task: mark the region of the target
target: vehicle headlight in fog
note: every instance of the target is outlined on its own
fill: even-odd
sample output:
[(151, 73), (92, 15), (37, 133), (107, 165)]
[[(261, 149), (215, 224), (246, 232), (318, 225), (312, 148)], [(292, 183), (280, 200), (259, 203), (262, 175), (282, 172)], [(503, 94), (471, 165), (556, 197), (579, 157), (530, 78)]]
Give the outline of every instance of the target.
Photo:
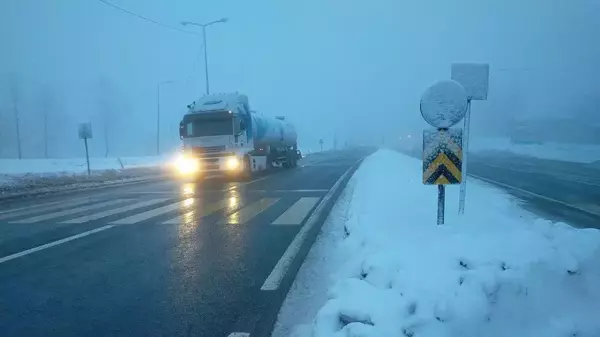
[(236, 157), (229, 157), (228, 159), (227, 157), (226, 165), (227, 169), (234, 170), (234, 169), (238, 169), (240, 165), (240, 160)]
[(176, 166), (178, 171), (182, 174), (189, 174), (197, 172), (199, 169), (199, 163), (197, 159), (193, 158), (184, 155), (180, 155), (177, 159), (175, 163)]

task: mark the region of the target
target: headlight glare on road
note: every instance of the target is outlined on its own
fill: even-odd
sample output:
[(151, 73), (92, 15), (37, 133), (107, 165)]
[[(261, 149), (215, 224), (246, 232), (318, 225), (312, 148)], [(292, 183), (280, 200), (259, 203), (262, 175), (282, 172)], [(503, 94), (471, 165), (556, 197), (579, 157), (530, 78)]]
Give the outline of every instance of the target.
[(238, 158), (236, 157), (229, 157), (228, 159), (227, 157), (226, 165), (227, 169), (232, 170), (238, 169), (240, 165), (240, 162)]
[(181, 155), (181, 156), (177, 158), (175, 164), (179, 173), (184, 174), (189, 174), (197, 172), (199, 169), (199, 163), (197, 159), (193, 158), (191, 158), (185, 155)]

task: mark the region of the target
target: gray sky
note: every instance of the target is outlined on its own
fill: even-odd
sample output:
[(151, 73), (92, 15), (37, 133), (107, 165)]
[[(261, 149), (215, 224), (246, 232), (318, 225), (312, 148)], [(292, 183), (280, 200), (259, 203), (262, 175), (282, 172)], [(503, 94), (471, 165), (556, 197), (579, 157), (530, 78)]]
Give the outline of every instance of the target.
[[(421, 93), (436, 80), (449, 78), (451, 62), (488, 62), (491, 66), (489, 101), (475, 103), (473, 107), (474, 132), (478, 133), (505, 120), (509, 114), (536, 116), (570, 114), (576, 102), (599, 95), (595, 79), (600, 76), (600, 46), (597, 42), (600, 6), (598, 0), (429, 0), (423, 1), (373, 0), (369, 1), (307, 0), (288, 2), (273, 0), (172, 1), (156, 0), (111, 0), (117, 5), (169, 25), (178, 26), (180, 20), (205, 22), (227, 17), (231, 21), (208, 28), (211, 92), (239, 91), (249, 95), (251, 107), (268, 115), (285, 115), (297, 125), (301, 146), (316, 148), (319, 137), (330, 143), (336, 130), (342, 143), (346, 138), (370, 140), (418, 132), (425, 126), (417, 109)], [(41, 115), (49, 100), (56, 132), (51, 152), (63, 156), (81, 155), (82, 147), (77, 139), (76, 122), (91, 120), (94, 126), (92, 149), (96, 155), (104, 155), (101, 111), (111, 110), (110, 148), (115, 155), (152, 154), (156, 119), (156, 85), (162, 80), (175, 80), (173, 84), (164, 85), (161, 106), (164, 120), (162, 138), (166, 146), (177, 146), (177, 127), (186, 105), (204, 93), (204, 76), (200, 37), (171, 30), (128, 15), (95, 0), (1, 0), (0, 5), (0, 116), (5, 129), (13, 133), (12, 104), (9, 93), (9, 78), (13, 73), (18, 82), (25, 156), (39, 156)], [(6, 131), (0, 141), (0, 156), (11, 156), (15, 152)], [(520, 72), (499, 69), (526, 69)], [(200, 29), (181, 28), (196, 32)]]

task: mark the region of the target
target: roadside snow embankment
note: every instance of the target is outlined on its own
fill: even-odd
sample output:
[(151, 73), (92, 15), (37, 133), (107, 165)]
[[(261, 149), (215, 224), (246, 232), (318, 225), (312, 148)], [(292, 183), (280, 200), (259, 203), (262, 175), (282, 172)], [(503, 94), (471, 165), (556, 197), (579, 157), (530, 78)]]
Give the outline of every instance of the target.
[(470, 150), (474, 152), (495, 151), (499, 151), (510, 152), (519, 155), (529, 156), (541, 159), (545, 159), (567, 161), (581, 163), (591, 163), (600, 159), (600, 145), (584, 144), (564, 144), (551, 142), (536, 144), (516, 144), (511, 142), (509, 138), (489, 138), (482, 137), (472, 139), (470, 145)]
[[(565, 224), (538, 219), (522, 210), (505, 193), (470, 178), (465, 216), (457, 216), (458, 186), (448, 187), (446, 197), (446, 225), (436, 226), (436, 187), (423, 185), (421, 181), (421, 162), (390, 150), (380, 150), (365, 160), (347, 186), (346, 217), (340, 218), (340, 208), (328, 220), (318, 241), (320, 253), (339, 264), (323, 271), (323, 262), (310, 266), (312, 250), (281, 310), (275, 336), (294, 317), (294, 302), (299, 306), (309, 287), (328, 287), (328, 293), (312, 322), (296, 321), (295, 336), (332, 337), (352, 336), (371, 337), (393, 336), (434, 337), (526, 336), (530, 337), (567, 336), (600, 336), (600, 231), (593, 229), (575, 229)], [(323, 243), (336, 235), (343, 238)], [(309, 298), (304, 301), (320, 302)]]
[(85, 158), (55, 159), (0, 159), (0, 194), (7, 195), (13, 193), (20, 193), (43, 188), (86, 183), (101, 183), (118, 180), (131, 179), (145, 175), (157, 174), (169, 159), (165, 157), (122, 157), (120, 158), (90, 158), (91, 177), (87, 177), (87, 166)]

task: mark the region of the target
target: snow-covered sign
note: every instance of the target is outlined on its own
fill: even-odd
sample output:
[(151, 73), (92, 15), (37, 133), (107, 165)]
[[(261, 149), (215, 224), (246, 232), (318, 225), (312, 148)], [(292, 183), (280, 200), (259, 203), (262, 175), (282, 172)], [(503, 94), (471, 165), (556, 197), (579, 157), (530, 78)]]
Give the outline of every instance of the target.
[(451, 65), (451, 79), (462, 84), (467, 93), (468, 99), (473, 100), (486, 100), (488, 95), (489, 75), (489, 64), (471, 63), (456, 63)]
[(92, 137), (92, 128), (91, 123), (87, 122), (85, 123), (80, 123), (78, 127), (78, 132), (80, 140), (81, 139), (91, 139)]
[(462, 129), (434, 130), (424, 130), (423, 135), (423, 184), (436, 185), (459, 184), (462, 180)]
[(464, 116), (466, 112), (468, 103), (466, 91), (460, 83), (453, 80), (444, 80), (434, 84), (427, 89), (421, 97), (420, 106), (421, 113), (426, 122), (437, 128), (448, 128), (458, 123)]

